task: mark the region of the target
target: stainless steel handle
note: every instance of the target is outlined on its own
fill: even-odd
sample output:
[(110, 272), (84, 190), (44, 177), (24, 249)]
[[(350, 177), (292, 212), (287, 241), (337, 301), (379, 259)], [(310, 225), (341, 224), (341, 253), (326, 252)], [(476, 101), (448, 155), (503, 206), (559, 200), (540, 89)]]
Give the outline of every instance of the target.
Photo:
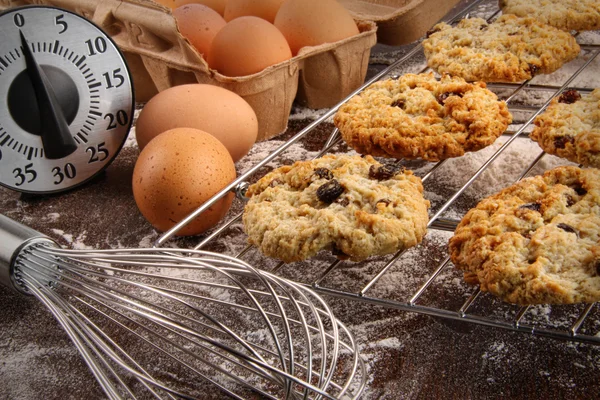
[(0, 283), (6, 286), (14, 289), (22, 293), (28, 293), (16, 283), (14, 273), (15, 265), (15, 261), (23, 249), (34, 243), (38, 243), (42, 241), (55, 244), (50, 238), (35, 230), (19, 223), (1, 214), (0, 215)]

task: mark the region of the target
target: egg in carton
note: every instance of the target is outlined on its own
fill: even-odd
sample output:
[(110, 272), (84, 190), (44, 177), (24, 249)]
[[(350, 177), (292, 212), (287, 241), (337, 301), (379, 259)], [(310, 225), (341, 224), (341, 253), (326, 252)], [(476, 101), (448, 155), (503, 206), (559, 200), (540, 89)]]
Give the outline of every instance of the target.
[(92, 21), (109, 34), (125, 55), (133, 78), (137, 102), (145, 102), (157, 93), (170, 87), (190, 83), (202, 83), (216, 85), (235, 92), (247, 101), (256, 113), (259, 126), (258, 141), (269, 139), (285, 131), (294, 99), (312, 109), (327, 108), (333, 106), (350, 94), (363, 83), (366, 75), (371, 49), (376, 43), (376, 24), (369, 21), (356, 21), (359, 30), (359, 34), (343, 40), (304, 49), (291, 59), (271, 66), (255, 74), (239, 77), (227, 77), (212, 69), (188, 40), (181, 35), (170, 9), (151, 0), (0, 0), (0, 9), (31, 4), (42, 4), (70, 10)]

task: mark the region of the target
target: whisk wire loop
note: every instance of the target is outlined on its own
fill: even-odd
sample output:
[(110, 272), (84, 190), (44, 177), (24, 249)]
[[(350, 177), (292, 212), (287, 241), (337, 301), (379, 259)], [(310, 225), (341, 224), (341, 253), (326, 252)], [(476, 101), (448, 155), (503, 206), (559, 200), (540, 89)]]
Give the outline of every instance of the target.
[[(119, 325), (129, 332), (156, 349), (166, 356), (175, 359), (174, 356), (167, 351), (162, 347), (147, 339), (124, 324), (105, 313), (82, 299), (78, 298), (77, 300), (83, 303), (92, 309), (102, 314), (107, 318), (112, 320), (114, 323)], [(188, 368), (220, 388), (222, 390), (234, 397), (239, 398), (235, 393), (231, 392), (225, 387), (219, 384), (219, 383), (203, 373), (192, 365), (181, 360), (177, 360)], [(123, 318), (141, 328), (156, 334), (156, 333), (122, 314)], [(168, 343), (182, 351), (194, 355), (190, 351), (180, 346), (174, 342), (167, 340)], [(82, 314), (84, 318), (100, 332), (103, 336), (110, 340), (92, 321)], [(246, 381), (238, 377), (232, 376), (232, 378), (241, 384), (251, 387)], [(219, 370), (222, 372), (227, 372), (216, 364), (209, 362), (205, 362), (211, 367)], [(255, 388), (257, 392), (266, 398), (274, 398), (267, 393)], [(159, 384), (163, 390), (171, 391), (168, 387)], [(120, 351), (129, 359), (132, 358), (123, 350)], [(110, 307), (106, 307), (110, 310), (117, 312), (116, 310)], [(187, 397), (178, 392), (177, 395)]]
[[(84, 360), (98, 381), (109, 398), (118, 400), (122, 398), (112, 381), (108, 378), (106, 372), (97, 364), (96, 360), (90, 352), (90, 348), (84, 344), (85, 337), (71, 322), (64, 311), (69, 307), (64, 305), (64, 300), (56, 295), (39, 281), (36, 277), (24, 272), (23, 281), (27, 284), (29, 289), (51, 312), (71, 339), (82, 356)], [(108, 370), (113, 372), (113, 376), (133, 398), (135, 398), (129, 389), (123, 382), (118, 374), (114, 373), (113, 369)]]
[[(65, 271), (69, 270), (70, 275), (63, 275), (60, 284), (73, 292), (103, 303), (105, 307), (127, 319), (132, 323), (137, 323), (126, 316), (123, 311), (133, 313), (157, 324), (164, 328), (169, 328), (172, 334), (177, 331), (193, 336), (199, 337), (213, 345), (229, 352), (224, 354), (235, 354), (234, 349), (221, 343), (215, 339), (207, 336), (200, 336), (191, 328), (172, 318), (167, 317), (167, 314), (174, 314), (181, 319), (190, 320), (188, 316), (174, 312), (155, 304), (149, 307), (146, 301), (102, 282), (92, 281), (93, 286), (86, 283), (90, 278), (80, 273), (81, 267), (65, 265), (63, 261), (44, 258), (38, 256), (38, 258), (55, 263), (63, 267)], [(254, 367), (256, 373), (260, 373), (262, 377), (281, 382), (281, 377), (271, 374), (259, 367), (267, 362), (244, 341), (209, 315), (189, 304), (184, 304), (190, 308), (208, 318), (218, 326), (214, 327), (193, 319), (193, 322), (201, 324), (205, 327), (223, 333), (229, 333), (259, 359), (248, 359)], [(124, 282), (159, 294), (163, 294), (160, 290), (135, 282), (128, 281), (117, 277), (112, 277), (116, 281)], [(35, 263), (40, 269), (45, 265), (31, 258), (31, 263)], [(206, 350), (212, 352), (216, 355), (223, 356), (223, 354), (213, 351), (209, 347), (201, 346)], [(88, 271), (89, 275), (102, 276), (101, 273)], [(176, 297), (171, 295), (170, 297), (176, 301), (181, 301)], [(147, 326), (139, 325), (143, 329), (149, 330)], [(122, 311), (118, 311), (114, 307), (119, 307)], [(112, 267), (113, 271), (120, 270)], [(102, 312), (96, 308), (96, 312)], [(157, 336), (161, 336), (157, 333), (153, 332)], [(237, 361), (229, 359), (229, 361), (235, 362)], [(211, 363), (211, 367), (217, 367)], [(114, 306), (109, 308), (108, 304)], [(73, 276), (79, 279), (74, 280)], [(239, 367), (243, 365), (238, 363)]]
[[(170, 391), (181, 398), (191, 398), (182, 393), (173, 391), (168, 387), (160, 384), (158, 380), (152, 377), (145, 372), (141, 376), (137, 369), (132, 369), (127, 362), (123, 360), (85, 327), (78, 323), (77, 319), (69, 318), (70, 312), (74, 312), (78, 313), (80, 318), (93, 325), (97, 331), (101, 330), (88, 318), (77, 309), (75, 309), (52, 291), (47, 289), (45, 295), (52, 298), (53, 302), (48, 303), (43, 295), (40, 295), (40, 288), (44, 288), (43, 283), (37, 280), (26, 272), (22, 273), (29, 278), (28, 287), (32, 287), (37, 298), (38, 294), (45, 304), (49, 304), (53, 306), (53, 313), (57, 318), (70, 336), (78, 345), (78, 349), (81, 351), (85, 349), (84, 353), (87, 354), (86, 361), (95, 372), (97, 378), (103, 382), (110, 383), (110, 381), (97, 365), (93, 358), (87, 349), (92, 349), (98, 355), (97, 345), (101, 347), (103, 352), (119, 364), (122, 368), (126, 369), (146, 385), (146, 380), (166, 391)], [(91, 308), (109, 318), (152, 346), (161, 351), (168, 356), (171, 356), (165, 350), (134, 332), (128, 327), (80, 298), (74, 297), (79, 301), (87, 305)], [(203, 374), (192, 366), (186, 363), (187, 368), (194, 369), (197, 374), (202, 376), (225, 391), (230, 395), (237, 398), (242, 399), (217, 382)], [(115, 309), (105, 305), (111, 311), (119, 313), (122, 317), (144, 329), (149, 332), (150, 329), (127, 317)], [(111, 389), (109, 397), (117, 399), (122, 398), (117, 395), (118, 391), (110, 384)], [(125, 383), (119, 379), (122, 387), (126, 389), (130, 398), (136, 398)], [(277, 399), (265, 392), (252, 387), (266, 398)], [(111, 368), (114, 377), (118, 379), (119, 377), (106, 362), (103, 362), (106, 368)], [(238, 378), (238, 382), (250, 387), (253, 386)], [(94, 341), (95, 346), (90, 345), (89, 337), (95, 337)], [(213, 363), (208, 363), (211, 367), (220, 369), (220, 367)], [(75, 291), (79, 291), (75, 286), (65, 285)], [(121, 349), (121, 353), (126, 355), (129, 360), (133, 360)], [(107, 294), (92, 289), (102, 296)], [(61, 311), (57, 308), (58, 304), (62, 304)], [(87, 347), (82, 343), (81, 338), (87, 343)], [(95, 299), (88, 292), (86, 296)], [(110, 340), (104, 333), (103, 338)], [(82, 334), (82, 329), (86, 331), (86, 335)], [(104, 361), (104, 358), (100, 357), (100, 362)], [(170, 344), (177, 346), (174, 342), (170, 342)], [(156, 393), (155, 398), (160, 398)], [(117, 346), (112, 340), (113, 346)], [(135, 366), (141, 369), (140, 365)], [(155, 331), (154, 335), (159, 335)], [(271, 375), (270, 379), (275, 379)], [(212, 342), (219, 344), (217, 341)], [(180, 350), (184, 350), (180, 346)]]
[(109, 399), (134, 398), (146, 399), (205, 398), (213, 393), (207, 390), (207, 384), (236, 399), (260, 398), (277, 399), (356, 399), (366, 386), (366, 371), (355, 341), (348, 329), (337, 319), (328, 304), (308, 287), (260, 270), (236, 258), (200, 250), (178, 249), (143, 249), (71, 250), (63, 249), (48, 238), (0, 215), (0, 234), (6, 231), (7, 244), (0, 255), (0, 281), (38, 298), (52, 313), (70, 337)]
[[(128, 284), (151, 291), (180, 303), (188, 307), (205, 318), (209, 320), (220, 329), (229, 335), (255, 357), (259, 359), (261, 365), (267, 362), (250, 346), (225, 325), (220, 322), (215, 318), (182, 299), (148, 285), (127, 281)], [(282, 353), (282, 349), (271, 322), (258, 301), (255, 298), (236, 278), (226, 271), (221, 270), (198, 260), (191, 259), (186, 261), (199, 264), (196, 266), (213, 270), (224, 275), (230, 280), (235, 283), (237, 287), (244, 291), (250, 300), (251, 299), (257, 309), (265, 321), (267, 327), (271, 330), (271, 334), (275, 339), (275, 344), (279, 354), (279, 358), (282, 363), (282, 370), (287, 370), (285, 359)], [(267, 280), (262, 279), (264, 283), (278, 303), (279, 310), (283, 317), (283, 321), (287, 325), (287, 320), (284, 309), (270, 284)], [(114, 262), (112, 258), (97, 257), (92, 258), (98, 262)], [(288, 333), (288, 347), (290, 352), (289, 357), (293, 360), (293, 347), (290, 340), (290, 336)], [(163, 253), (161, 259), (168, 260), (175, 257)], [(160, 267), (172, 266), (165, 262), (161, 262)], [(145, 311), (150, 311), (155, 316), (157, 315), (150, 308), (144, 307)], [(115, 268), (111, 268), (111, 271), (130, 272)], [(124, 298), (118, 300), (131, 304), (132, 302)], [(123, 282), (124, 279), (113, 277), (115, 281)], [(177, 327), (178, 323), (171, 320), (168, 322)], [(92, 265), (84, 261), (79, 261), (88, 267)], [(219, 346), (219, 342), (213, 341), (211, 344)], [(290, 375), (294, 373), (292, 365), (290, 368)], [(149, 258), (145, 258), (145, 263), (148, 263)], [(151, 314), (145, 314), (145, 316), (150, 318)], [(166, 320), (162, 320), (163, 325), (167, 323)], [(286, 326), (286, 332), (289, 332), (289, 327)], [(188, 330), (187, 334), (194, 334)], [(49, 253), (55, 253), (53, 250)], [(193, 269), (191, 265), (189, 268)], [(184, 328), (180, 326), (179, 329)], [(226, 350), (233, 350), (229, 348)]]

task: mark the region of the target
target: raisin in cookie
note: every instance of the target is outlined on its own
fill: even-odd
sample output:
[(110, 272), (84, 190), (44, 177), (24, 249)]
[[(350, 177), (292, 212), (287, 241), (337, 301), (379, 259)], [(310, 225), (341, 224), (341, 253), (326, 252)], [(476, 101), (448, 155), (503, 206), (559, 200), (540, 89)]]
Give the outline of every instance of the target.
[(582, 169), (572, 166), (564, 166), (548, 171), (543, 175), (525, 179), (482, 201), (462, 219), (449, 243), (449, 249), (453, 263), (464, 272), (466, 281), (479, 284), (483, 291), (488, 291), (508, 302), (520, 304), (566, 304), (582, 302), (595, 302), (600, 300), (600, 169)]
[(530, 136), (546, 152), (586, 166), (600, 168), (600, 89), (595, 89), (591, 94), (582, 96), (575, 90), (567, 90), (553, 100), (545, 111), (534, 120), (535, 126)]
[(542, 22), (563, 30), (575, 30), (579, 31), (588, 30), (596, 30), (600, 29), (600, 2), (597, 0), (499, 0), (499, 6), (504, 14), (512, 14), (522, 17), (532, 17)]
[(269, 173), (248, 189), (247, 194), (250, 199), (246, 205), (243, 215), (244, 230), (248, 235), (248, 240), (268, 256), (289, 262), (305, 259), (327, 249), (340, 258), (349, 258), (354, 261), (360, 261), (372, 255), (388, 254), (418, 244), (426, 233), (429, 202), (422, 197), (423, 188), (420, 178), (394, 165), (382, 165), (371, 157), (327, 155), (316, 160), (297, 162), (291, 166), (283, 166)]
[(470, 84), (461, 78), (444, 75), (438, 81), (432, 72), (425, 74), (405, 74), (398, 79), (376, 82), (341, 106), (333, 119), (346, 143), (361, 154), (409, 159), (420, 158), (431, 161), (437, 161), (448, 158), (462, 156), (465, 152), (478, 150), (493, 143), (506, 129), (512, 118), (505, 102), (499, 101), (496, 95), (486, 88), (486, 84), (482, 82)]
[(511, 15), (503, 15), (492, 23), (487, 23), (484, 19), (478, 18), (463, 19), (454, 27), (444, 23), (436, 24), (423, 42), (424, 50), (429, 66), (440, 73), (446, 73), (464, 78), (468, 81), (505, 82), (517, 82), (533, 78), (538, 73), (548, 74), (554, 72), (565, 63), (577, 57), (581, 49), (573, 36), (568, 33), (537, 21), (533, 18), (522, 18)]

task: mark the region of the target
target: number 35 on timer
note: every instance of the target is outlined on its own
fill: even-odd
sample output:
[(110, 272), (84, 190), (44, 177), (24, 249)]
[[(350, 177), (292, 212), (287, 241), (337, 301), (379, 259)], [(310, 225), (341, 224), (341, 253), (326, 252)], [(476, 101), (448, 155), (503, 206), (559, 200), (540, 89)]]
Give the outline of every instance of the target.
[(51, 193), (63, 191), (87, 182), (106, 168), (119, 152), (125, 141), (133, 120), (134, 102), (132, 80), (123, 56), (112, 40), (93, 23), (69, 11), (47, 6), (28, 6), (0, 12), (0, 98), (5, 100), (0, 103), (0, 185), (22, 192), (33, 193)]

